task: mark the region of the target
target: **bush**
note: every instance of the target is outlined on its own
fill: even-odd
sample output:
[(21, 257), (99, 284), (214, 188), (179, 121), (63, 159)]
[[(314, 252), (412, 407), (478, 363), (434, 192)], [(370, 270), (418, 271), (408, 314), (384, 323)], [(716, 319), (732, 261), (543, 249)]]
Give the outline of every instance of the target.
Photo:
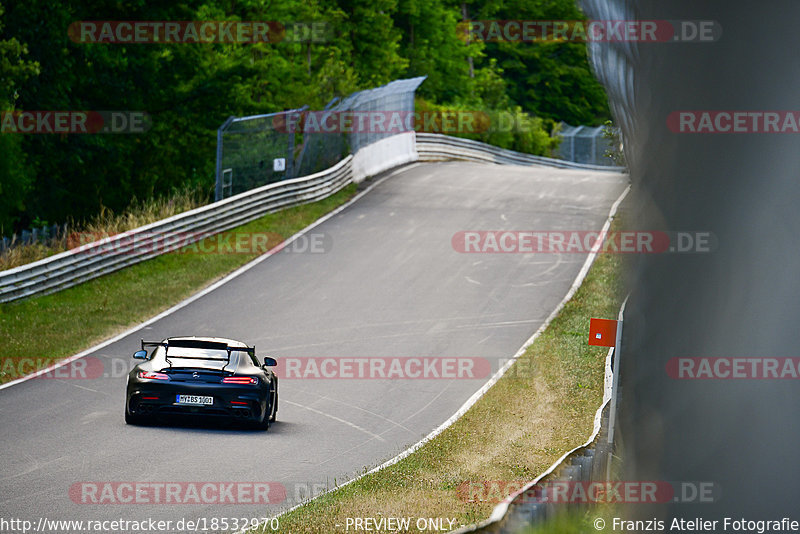
[[(429, 114), (446, 116), (450, 118), (450, 123), (440, 120), (435, 122), (435, 126), (441, 129), (430, 132), (471, 139), (507, 149), (540, 156), (553, 156), (560, 142), (560, 138), (550, 134), (555, 128), (553, 121), (535, 117), (525, 112), (518, 106), (514, 106), (509, 109), (489, 109), (461, 104), (442, 105), (416, 98), (416, 111), (422, 116)], [(426, 131), (426, 126), (417, 124), (417, 131)]]

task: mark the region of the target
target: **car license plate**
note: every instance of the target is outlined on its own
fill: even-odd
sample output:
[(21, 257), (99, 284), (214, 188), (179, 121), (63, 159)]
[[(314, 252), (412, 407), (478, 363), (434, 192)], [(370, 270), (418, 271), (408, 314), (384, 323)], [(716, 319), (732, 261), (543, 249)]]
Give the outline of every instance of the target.
[(213, 404), (213, 396), (184, 395), (177, 394), (176, 397), (176, 403), (179, 404), (211, 405)]

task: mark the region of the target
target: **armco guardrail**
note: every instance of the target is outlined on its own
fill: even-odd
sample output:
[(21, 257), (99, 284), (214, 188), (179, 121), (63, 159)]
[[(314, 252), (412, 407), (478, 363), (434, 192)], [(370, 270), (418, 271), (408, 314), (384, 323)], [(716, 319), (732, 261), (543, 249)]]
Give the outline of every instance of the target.
[[(569, 451), (553, 464), (547, 471), (496, 506), (490, 518), (477, 525), (469, 525), (455, 531), (454, 534), (476, 533), (487, 534), (512, 534), (528, 530), (532, 526), (554, 518), (566, 511), (579, 509), (587, 504), (582, 502), (560, 502), (553, 493), (559, 483), (578, 484), (605, 483), (610, 482), (610, 471), (609, 467), (614, 444), (609, 442), (608, 435), (610, 414), (614, 406), (611, 396), (620, 394), (614, 391), (614, 367), (619, 365), (619, 356), (612, 347), (608, 351), (605, 362), (603, 400), (595, 415), (592, 435), (584, 444)], [(617, 319), (622, 322), (627, 298), (622, 305)]]
[(519, 165), (541, 165), (559, 168), (622, 172), (624, 167), (604, 166), (577, 163), (516, 152), (477, 141), (438, 134), (424, 133), (416, 133), (417, 149), (420, 161), (442, 161), (455, 159), (487, 163)]
[(280, 209), (322, 199), (340, 190), (352, 181), (351, 155), (329, 169), (312, 175), (267, 185), (157, 222), (61, 253), (45, 259), (0, 273), (0, 302), (7, 302), (34, 295), (51, 293), (126, 267), (245, 223)]
[[(0, 272), (0, 303), (36, 295), (51, 293), (126, 267), (245, 223), (279, 209), (322, 199), (339, 190), (359, 177), (354, 176), (353, 158), (352, 154), (329, 169), (312, 175), (279, 182), (260, 187), (194, 210), (58, 254), (37, 262)], [(415, 141), (419, 161), (464, 160), (485, 163), (520, 165), (542, 165), (559, 168), (613, 171), (621, 172), (623, 168), (581, 164), (515, 152), (476, 141), (437, 134), (418, 133)], [(408, 156), (398, 158), (398, 154), (385, 154), (383, 160), (403, 164), (418, 158), (411, 151)], [(402, 150), (396, 147), (385, 150)]]
[(610, 348), (606, 359), (605, 382), (605, 391), (602, 405), (596, 412), (593, 433), (586, 443), (566, 453), (544, 473), (496, 506), (490, 518), (477, 525), (464, 526), (453, 534), (475, 533), (488, 534), (513, 534), (524, 530), (535, 524), (555, 517), (570, 507), (581, 506), (580, 503), (561, 503), (547, 497), (550, 490), (547, 485), (555, 482), (588, 483), (595, 481), (603, 481), (607, 480), (606, 467), (609, 459), (610, 447), (607, 441), (607, 428), (610, 406), (612, 373), (611, 366), (614, 348)]

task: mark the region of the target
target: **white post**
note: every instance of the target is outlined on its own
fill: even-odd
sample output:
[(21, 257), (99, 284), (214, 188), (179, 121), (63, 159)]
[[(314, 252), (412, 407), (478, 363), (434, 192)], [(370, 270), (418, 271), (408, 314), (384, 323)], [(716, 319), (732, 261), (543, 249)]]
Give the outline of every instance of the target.
[(616, 421), (617, 400), (618, 392), (618, 386), (620, 367), (620, 354), (623, 320), (618, 320), (617, 324), (616, 337), (612, 363), (613, 367), (612, 389), (611, 396), (611, 403), (609, 417), (608, 443), (613, 444), (614, 433)]
[(613, 366), (611, 404), (609, 413), (608, 444), (608, 458), (606, 468), (606, 480), (611, 481), (611, 469), (613, 457), (613, 445), (614, 433), (616, 422), (617, 399), (618, 393), (618, 384), (620, 368), (620, 351), (622, 335), (622, 326), (623, 322), (621, 319), (622, 313), (620, 313), (620, 318), (617, 323), (616, 337), (612, 362)]

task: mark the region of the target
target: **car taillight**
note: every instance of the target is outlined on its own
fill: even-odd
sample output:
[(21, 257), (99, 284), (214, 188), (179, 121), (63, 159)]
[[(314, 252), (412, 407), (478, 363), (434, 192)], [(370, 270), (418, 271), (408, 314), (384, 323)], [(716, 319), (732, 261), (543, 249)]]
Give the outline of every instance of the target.
[(169, 380), (169, 376), (163, 373), (146, 371), (140, 371), (137, 376), (141, 379), (165, 380)]
[(232, 377), (227, 377), (223, 378), (222, 383), (229, 384), (258, 384), (258, 378), (254, 377), (240, 377), (234, 376)]

